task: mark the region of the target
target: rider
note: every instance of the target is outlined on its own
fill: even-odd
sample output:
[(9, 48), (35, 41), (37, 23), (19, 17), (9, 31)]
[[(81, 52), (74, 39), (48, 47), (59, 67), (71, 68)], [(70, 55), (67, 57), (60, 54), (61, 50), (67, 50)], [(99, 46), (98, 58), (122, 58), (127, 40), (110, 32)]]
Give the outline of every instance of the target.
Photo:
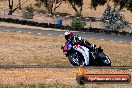
[[(78, 43), (82, 45), (91, 50), (94, 50), (96, 46), (94, 45), (96, 44), (91, 44), (87, 41), (83, 41), (85, 40), (81, 37), (77, 35), (72, 35), (74, 34), (70, 31), (66, 31), (64, 34), (65, 36), (66, 42), (70, 40), (73, 41), (74, 44), (78, 44)], [(89, 57), (88, 60), (85, 60), (85, 65), (88, 65), (88, 62), (86, 61), (89, 61)], [(88, 54), (88, 56), (89, 56), (89, 55)]]
[(73, 43), (77, 44), (77, 43), (81, 44), (86, 47), (90, 49), (90, 50), (94, 50), (96, 46), (95, 44), (90, 44), (87, 40), (85, 41), (83, 40), (85, 39), (77, 35), (73, 35), (73, 32), (69, 31), (70, 32), (67, 31), (63, 34), (65, 35), (65, 39), (68, 40), (66, 42), (70, 40), (74, 42)]

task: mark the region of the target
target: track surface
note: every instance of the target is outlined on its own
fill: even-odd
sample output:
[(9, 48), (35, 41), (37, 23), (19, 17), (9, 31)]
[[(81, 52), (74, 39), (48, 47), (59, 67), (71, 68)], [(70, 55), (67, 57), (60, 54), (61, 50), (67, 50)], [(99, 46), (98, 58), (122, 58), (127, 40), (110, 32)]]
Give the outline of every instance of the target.
[[(78, 32), (74, 31), (74, 34), (77, 35), (78, 35), (85, 38), (92, 38), (104, 40), (116, 41), (123, 42), (132, 42), (132, 36), (128, 36), (118, 35), (102, 34), (98, 33), (92, 33)], [(0, 30), (4, 31), (19, 32), (29, 33), (36, 34), (43, 34), (52, 35), (63, 36), (64, 35), (64, 31), (67, 31), (65, 30), (61, 30), (57, 31), (53, 30), (43, 30), (37, 29), (39, 30), (34, 30), (31, 28), (24, 28), (10, 27), (0, 26)]]

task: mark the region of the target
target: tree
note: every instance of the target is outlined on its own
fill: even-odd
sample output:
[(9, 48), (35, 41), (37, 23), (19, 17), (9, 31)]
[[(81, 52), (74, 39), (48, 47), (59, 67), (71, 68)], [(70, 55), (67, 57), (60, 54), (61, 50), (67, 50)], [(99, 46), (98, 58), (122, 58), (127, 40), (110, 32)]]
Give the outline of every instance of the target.
[(106, 1), (108, 0), (91, 0), (91, 7), (95, 9), (96, 9), (97, 6), (103, 5), (108, 2)]
[(86, 22), (84, 21), (82, 21), (82, 17), (81, 13), (76, 13), (74, 20), (73, 18), (72, 21), (70, 24), (71, 27), (75, 29), (84, 28), (84, 27), (86, 24)]
[(9, 6), (8, 4), (9, 10), (9, 11), (8, 15), (12, 15), (15, 11), (21, 7), (21, 5), (23, 5), (23, 4), (27, 2), (28, 0), (22, 2), (24, 3), (20, 4), (22, 3), (20, 1), (22, 0), (19, 0), (18, 6), (17, 4), (15, 8), (13, 8), (14, 6), (14, 2), (13, 4), (14, 0), (8, 0)]
[(110, 7), (109, 4), (110, 0), (91, 0), (91, 7), (95, 9), (98, 7), (96, 6), (105, 5), (107, 2), (107, 7), (102, 16), (101, 19), (100, 19), (103, 24), (103, 27), (104, 25), (105, 29), (110, 30), (117, 30), (122, 29), (128, 26), (128, 23), (126, 22), (124, 17), (120, 14), (120, 10), (124, 8), (127, 8), (128, 10), (132, 10), (132, 0), (111, 0), (114, 4), (114, 8)]
[(120, 10), (124, 8), (126, 8), (126, 9), (131, 11), (132, 13), (132, 0), (111, 0), (114, 2), (115, 6), (119, 6), (120, 8)]
[(104, 25), (105, 29), (110, 30), (116, 30), (117, 31), (124, 28), (128, 26), (128, 24), (125, 20), (125, 18), (121, 15), (119, 10), (116, 10), (116, 9), (109, 6), (108, 6), (106, 10), (104, 12), (100, 20), (103, 24), (103, 27)]
[(61, 3), (62, 0), (36, 0), (37, 2), (38, 3), (42, 5), (44, 5), (44, 6), (48, 11), (48, 13), (53, 14), (57, 8), (61, 5), (62, 1)]
[[(83, 0), (36, 0), (37, 2), (44, 5), (47, 9), (49, 13), (53, 14), (57, 8), (61, 5), (62, 1), (67, 2), (70, 4), (76, 13), (79, 12), (83, 11), (82, 10), (83, 2)], [(41, 5), (37, 4), (35, 4), (39, 7)], [(79, 10), (76, 8), (80, 7), (80, 9)]]
[(21, 9), (21, 0), (19, 0), (19, 9)]
[(104, 5), (108, 2), (111, 1), (114, 3), (116, 9), (119, 5), (119, 10), (124, 9), (122, 8), (126, 8), (126, 9), (131, 11), (132, 13), (132, 0), (91, 0), (91, 7), (95, 9), (96, 9), (97, 6)]
[[(82, 12), (83, 4), (83, 0), (62, 0), (68, 2), (72, 7), (77, 14), (78, 12), (81, 13)], [(80, 9), (79, 10), (76, 8), (80, 7)]]

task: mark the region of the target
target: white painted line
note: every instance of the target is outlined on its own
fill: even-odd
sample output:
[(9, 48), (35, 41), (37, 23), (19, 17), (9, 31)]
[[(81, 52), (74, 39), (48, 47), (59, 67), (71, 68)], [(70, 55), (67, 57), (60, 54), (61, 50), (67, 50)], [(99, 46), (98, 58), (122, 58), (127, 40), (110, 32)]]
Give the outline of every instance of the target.
[(122, 42), (124, 41), (120, 41), (118, 42)]
[(113, 42), (113, 40), (109, 40), (112, 42)]
[(43, 33), (36, 33), (40, 35)]
[(33, 32), (28, 32), (30, 34)]
[(9, 31), (11, 30), (6, 30)]
[(60, 35), (58, 36), (62, 36), (64, 35)]
[(101, 41), (105, 39), (100, 39)]
[(46, 34), (50, 36), (52, 35), (50, 34)]
[(22, 31), (17, 31), (20, 33), (22, 33)]

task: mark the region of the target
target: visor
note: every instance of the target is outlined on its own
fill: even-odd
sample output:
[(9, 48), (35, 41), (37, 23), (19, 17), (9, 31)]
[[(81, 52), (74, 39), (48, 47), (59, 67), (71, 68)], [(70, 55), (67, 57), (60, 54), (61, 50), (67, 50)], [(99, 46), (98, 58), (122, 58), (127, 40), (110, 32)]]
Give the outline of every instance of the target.
[(67, 40), (71, 38), (70, 37), (69, 35), (65, 35), (65, 39)]

